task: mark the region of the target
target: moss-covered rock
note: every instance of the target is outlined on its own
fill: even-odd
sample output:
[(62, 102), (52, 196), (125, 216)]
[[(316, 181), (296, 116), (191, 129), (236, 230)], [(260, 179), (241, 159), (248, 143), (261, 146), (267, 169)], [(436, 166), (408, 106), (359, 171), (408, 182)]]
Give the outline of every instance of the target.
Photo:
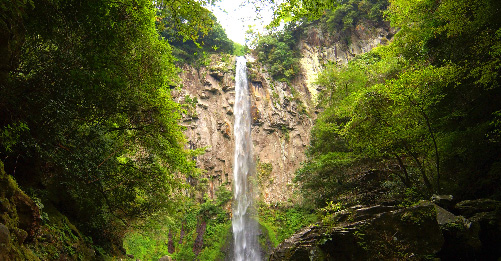
[(0, 252), (0, 260), (38, 260), (34, 253), (27, 247), (23, 243), (28, 240), (32, 240), (40, 227), (40, 219), (39, 210), (36, 204), (19, 188), (17, 184), (11, 176), (6, 174), (4, 170), (3, 162), (0, 161), (0, 235), (0, 245), (2, 245)]
[[(4, 171), (3, 163), (0, 160), (0, 260), (91, 260), (96, 258), (96, 253), (90, 241), (85, 238), (71, 222), (54, 207), (50, 204), (43, 205), (40, 200), (37, 200), (38, 204), (25, 193), (21, 190), (13, 178)], [(43, 225), (41, 217), (43, 213), (44, 219)]]
[(380, 260), (406, 260), (410, 259), (421, 260), (435, 255), (441, 248), (444, 241), (436, 217), (436, 211), (433, 205), (420, 205), (396, 210), (390, 208), (382, 207), (360, 208), (350, 211), (351, 223), (345, 220), (341, 226), (324, 225), (320, 224), (306, 228), (297, 233), (278, 246), (271, 256), (270, 260), (363, 260), (371, 259)]

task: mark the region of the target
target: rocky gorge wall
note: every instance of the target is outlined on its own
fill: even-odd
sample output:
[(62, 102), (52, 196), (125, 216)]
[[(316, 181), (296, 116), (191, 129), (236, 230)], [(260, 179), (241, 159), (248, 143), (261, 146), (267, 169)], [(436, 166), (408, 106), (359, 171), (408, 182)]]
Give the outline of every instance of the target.
[[(288, 83), (274, 81), (267, 72), (267, 68), (252, 55), (246, 55), (251, 98), (252, 134), (254, 154), (256, 161), (256, 180), (259, 186), (259, 193), (262, 200), (269, 204), (293, 200), (294, 190), (293, 180), (295, 171), (305, 159), (305, 152), (310, 140), (310, 131), (316, 118), (316, 98), (321, 87), (315, 85), (316, 76), (328, 62), (346, 63), (356, 55), (369, 51), (382, 43), (387, 42), (393, 33), (388, 26), (381, 28), (361, 28), (352, 35), (348, 44), (344, 41), (336, 41), (334, 36), (313, 26), (305, 30), (297, 44), (302, 57), (300, 61), (301, 73)], [(197, 166), (206, 171), (201, 182), (205, 183), (205, 191), (200, 191), (201, 195), (206, 192), (212, 199), (218, 187), (223, 185), (232, 188), (232, 174), (234, 142), (233, 131), (234, 116), (233, 111), (235, 88), (235, 56), (224, 55), (212, 55), (206, 64), (197, 68), (183, 64), (181, 75), (182, 87), (173, 91), (174, 98), (185, 106), (186, 111), (183, 116), (183, 124), (186, 128), (185, 134), (192, 149), (206, 147), (206, 153), (197, 157)]]

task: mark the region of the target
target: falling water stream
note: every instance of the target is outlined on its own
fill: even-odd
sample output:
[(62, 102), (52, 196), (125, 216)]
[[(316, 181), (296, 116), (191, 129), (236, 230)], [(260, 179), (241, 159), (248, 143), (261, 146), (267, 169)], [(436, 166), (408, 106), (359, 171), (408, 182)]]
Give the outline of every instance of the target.
[(252, 218), (253, 214), (252, 201), (252, 189), (248, 177), (253, 174), (254, 170), (252, 152), (251, 127), (250, 101), (246, 71), (246, 59), (243, 57), (237, 57), (236, 74), (236, 90), (234, 108), (235, 121), (234, 126), (235, 145), (234, 160), (234, 197), (235, 201), (233, 209), (233, 214), (232, 223), (234, 242), (234, 261), (241, 261), (243, 260), (248, 261), (261, 260), (258, 239), (258, 226), (256, 220)]

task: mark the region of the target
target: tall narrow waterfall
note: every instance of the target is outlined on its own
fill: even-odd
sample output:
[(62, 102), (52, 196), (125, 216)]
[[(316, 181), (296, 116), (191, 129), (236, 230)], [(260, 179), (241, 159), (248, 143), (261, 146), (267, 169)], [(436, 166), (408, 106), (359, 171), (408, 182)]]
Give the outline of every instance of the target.
[(236, 76), (236, 94), (234, 106), (235, 123), (234, 124), (235, 147), (234, 158), (234, 197), (235, 201), (233, 209), (233, 213), (232, 224), (234, 240), (234, 260), (239, 261), (243, 260), (248, 261), (261, 260), (258, 241), (258, 228), (256, 220), (251, 217), (253, 213), (252, 202), (253, 198), (251, 185), (249, 182), (248, 177), (253, 174), (254, 170), (252, 151), (251, 128), (250, 99), (249, 95), (246, 71), (246, 61), (244, 57), (237, 57)]

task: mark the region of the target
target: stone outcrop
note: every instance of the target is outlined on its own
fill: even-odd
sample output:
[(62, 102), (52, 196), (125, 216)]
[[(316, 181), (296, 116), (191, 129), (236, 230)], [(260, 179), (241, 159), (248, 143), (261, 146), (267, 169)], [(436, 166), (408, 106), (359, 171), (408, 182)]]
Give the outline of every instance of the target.
[(441, 224), (441, 229), (446, 240), (442, 249), (438, 256), (444, 260), (499, 260), (501, 257), (501, 249), (498, 247), (501, 246), (501, 202), (490, 199), (479, 199), (475, 200), (467, 200), (459, 202), (449, 209), (452, 213), (456, 214), (455, 219), (451, 219), (447, 222)]
[(96, 252), (91, 245), (68, 219), (58, 211), (50, 203), (44, 206), (40, 203), (37, 205), (34, 200), (21, 190), (13, 178), (4, 171), (3, 163), (0, 160), (0, 261), (7, 260), (70, 260), (78, 259), (93, 260), (96, 258)]
[(499, 260), (501, 256), (501, 214), (501, 202), (488, 199), (479, 199), (460, 202), (446, 209), (430, 201), (422, 201), (415, 206), (404, 208), (393, 206), (378, 205), (374, 206), (356, 206), (337, 212), (326, 222), (302, 229), (277, 247), (270, 256), (269, 260), (422, 260), (436, 257), (445, 260)]
[(33, 239), (41, 224), (40, 213), (39, 209), (32, 199), (27, 196), (23, 191), (19, 189), (13, 178), (5, 173), (3, 163), (0, 161), (0, 194), (0, 260), (19, 260), (32, 257), (34, 253), (22, 244), (26, 241), (29, 241)]
[[(183, 81), (183, 88), (174, 92), (176, 99), (180, 102), (193, 107), (186, 109), (183, 122), (191, 148), (206, 148), (206, 152), (197, 158), (198, 167), (206, 171), (205, 175), (209, 182), (207, 190), (209, 196), (214, 197), (214, 191), (218, 186), (227, 185), (231, 189), (234, 142), (233, 129), (234, 119), (233, 110), (235, 90), (234, 73), (234, 57), (227, 57), (226, 62), (222, 62), (221, 56), (213, 56), (211, 65), (197, 69), (188, 66), (184, 67), (181, 77)], [(263, 69), (258, 67), (250, 58), (248, 75), (253, 75), (249, 82), (251, 97), (252, 136), (255, 156), (258, 169), (261, 164), (271, 164), (272, 168), (271, 177), (272, 182), (261, 187), (264, 201), (270, 202), (285, 201), (291, 193), (287, 188), (287, 184), (291, 184), (294, 172), (304, 158), (304, 150), (309, 142), (309, 131), (312, 125), (312, 117), (305, 113), (298, 113), (299, 99), (292, 96), (290, 88), (283, 83), (274, 83)], [(196, 103), (189, 105), (184, 101), (196, 99)]]
[[(385, 41), (392, 35), (389, 27), (358, 31), (352, 37), (351, 44), (336, 42), (334, 38), (312, 26), (297, 44), (301, 52), (301, 73), (289, 83), (274, 81), (265, 67), (248, 54), (247, 58), (249, 85), (251, 97), (252, 136), (257, 173), (265, 166), (268, 174), (265, 180), (257, 177), (261, 199), (267, 203), (285, 202), (292, 198), (294, 187), (292, 181), (295, 171), (305, 159), (305, 151), (310, 141), (310, 131), (316, 118), (315, 108), (316, 104), (316, 97), (319, 87), (314, 84), (316, 76), (328, 61), (345, 63), (354, 56), (368, 51)], [(184, 64), (181, 75), (182, 87), (173, 91), (174, 98), (185, 106), (183, 124), (186, 128), (185, 132), (191, 148), (206, 148), (206, 153), (197, 158), (198, 167), (206, 171), (205, 176), (208, 181), (207, 188), (203, 192), (214, 198), (216, 188), (224, 184), (231, 189), (234, 141), (233, 134), (233, 110), (235, 90), (235, 58), (224, 54), (212, 56), (208, 65), (197, 68)]]
[[(367, 23), (358, 25), (353, 33), (347, 37), (327, 32), (316, 26), (312, 26), (307, 29), (305, 35), (299, 43), (299, 49), (301, 53), (301, 61), (302, 73), (299, 77), (307, 89), (313, 99), (315, 99), (320, 87), (315, 84), (317, 74), (321, 72), (327, 63), (332, 63), (345, 64), (357, 55), (365, 53), (380, 45), (389, 43), (395, 33), (395, 29), (391, 28), (387, 23), (379, 27)], [(349, 45), (346, 39), (348, 39)]]
[(395, 207), (379, 206), (368, 207), (356, 206), (339, 213), (339, 219), (340, 225), (330, 226), (325, 224), (312, 226), (305, 228), (280, 244), (271, 255), (270, 260), (410, 260), (419, 260), (425, 257), (438, 253), (444, 241), (437, 222), (435, 208), (431, 205), (419, 205), (414, 207), (395, 209)]

